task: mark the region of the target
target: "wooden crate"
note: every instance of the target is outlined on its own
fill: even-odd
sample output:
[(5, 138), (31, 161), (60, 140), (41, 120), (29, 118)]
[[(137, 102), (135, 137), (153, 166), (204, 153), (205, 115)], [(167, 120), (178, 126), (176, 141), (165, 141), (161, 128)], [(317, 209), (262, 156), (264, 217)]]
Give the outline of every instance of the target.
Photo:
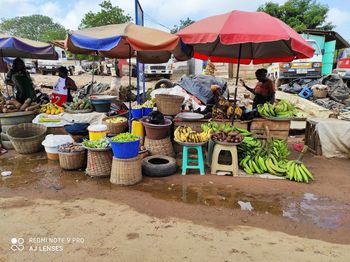
[(315, 154), (318, 155), (322, 155), (322, 149), (320, 139), (318, 134), (316, 130), (316, 123), (309, 120), (306, 122), (305, 139), (305, 145), (307, 145), (308, 146), (310, 151)]
[(250, 131), (253, 133), (256, 138), (262, 139), (266, 139), (266, 135), (265, 126), (267, 126), (269, 131), (270, 136), (271, 138), (282, 139), (286, 140), (288, 138), (290, 127), (290, 120), (277, 120), (279, 121), (265, 119), (263, 118), (254, 118), (252, 122), (250, 127)]

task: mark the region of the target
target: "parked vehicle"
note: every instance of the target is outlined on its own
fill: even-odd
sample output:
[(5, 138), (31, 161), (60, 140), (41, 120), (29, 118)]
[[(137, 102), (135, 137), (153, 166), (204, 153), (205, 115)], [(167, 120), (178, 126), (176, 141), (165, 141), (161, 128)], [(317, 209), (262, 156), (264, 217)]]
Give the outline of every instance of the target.
[(273, 63), (268, 69), (268, 74), (272, 79), (276, 80), (276, 85), (279, 86), (284, 79), (307, 78), (317, 78), (321, 77), (322, 73), (322, 52), (320, 47), (316, 41), (311, 39), (307, 39), (307, 42), (315, 49), (315, 53), (313, 57), (305, 59), (298, 59), (288, 63)]
[(37, 71), (44, 75), (50, 73), (54, 75), (58, 72), (59, 67), (64, 66), (66, 66), (72, 75), (73, 74), (75, 63), (74, 61), (69, 61), (66, 54), (65, 50), (61, 48), (57, 47), (55, 47), (55, 49), (58, 55), (58, 60), (37, 60)]
[[(157, 64), (145, 64), (144, 66), (144, 70), (145, 76), (146, 78), (159, 76), (160, 77), (169, 79), (173, 73), (173, 59), (171, 58), (167, 63)], [(132, 77), (136, 77), (136, 59), (132, 57), (131, 61), (132, 71)], [(124, 64), (126, 65), (123, 65), (123, 74), (128, 76), (129, 68), (128, 64)]]
[(350, 89), (350, 58), (343, 58), (338, 61), (337, 68), (335, 69), (335, 73), (338, 73), (343, 80), (347, 85)]

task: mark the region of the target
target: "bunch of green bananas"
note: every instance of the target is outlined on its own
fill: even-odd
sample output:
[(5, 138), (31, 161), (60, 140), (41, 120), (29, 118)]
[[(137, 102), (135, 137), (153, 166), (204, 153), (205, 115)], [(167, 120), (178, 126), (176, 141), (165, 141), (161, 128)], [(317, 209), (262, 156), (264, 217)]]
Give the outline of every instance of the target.
[(179, 126), (174, 132), (174, 137), (176, 141), (194, 143), (198, 143), (205, 142), (209, 140), (211, 136), (211, 130), (204, 131), (200, 133), (192, 130), (190, 127), (186, 126)]
[(261, 141), (255, 138), (250, 136), (246, 136), (243, 141), (237, 148), (240, 159), (242, 159), (247, 155), (254, 155), (261, 150), (263, 145), (262, 145)]
[(290, 153), (287, 143), (283, 140), (273, 139), (271, 143), (271, 152), (275, 157), (278, 161), (284, 160), (287, 159), (287, 158)]
[(203, 131), (208, 131), (206, 130), (210, 129), (215, 133), (222, 131), (227, 132), (238, 132), (242, 135), (245, 136), (249, 136), (252, 134), (248, 130), (241, 128), (236, 127), (232, 125), (229, 123), (222, 123), (220, 124), (216, 122), (209, 122), (201, 125), (201, 127)]
[(282, 163), (278, 162), (276, 158), (272, 155), (269, 156), (265, 155), (266, 156), (257, 155), (253, 157), (252, 157), (248, 155), (241, 160), (239, 164), (244, 170), (247, 174), (251, 174), (255, 173), (262, 174), (267, 172), (273, 175), (280, 176), (284, 176), (285, 172), (286, 174), (286, 169), (282, 168)]
[(291, 117), (295, 116), (297, 112), (296, 111), (295, 107), (289, 102), (286, 100), (281, 99), (274, 107), (274, 110), (276, 114), (277, 117)]
[(282, 99), (274, 105), (271, 104), (267, 102), (262, 105), (257, 105), (258, 112), (261, 116), (266, 117), (277, 117), (286, 118), (296, 116), (297, 112), (295, 108), (291, 103), (286, 100)]
[(257, 109), (259, 114), (264, 117), (275, 117), (276, 115), (275, 111), (274, 110), (274, 106), (271, 104), (267, 102), (262, 105), (261, 104), (257, 105)]
[(310, 180), (314, 180), (313, 176), (311, 173), (301, 161), (304, 155), (307, 151), (309, 147), (305, 145), (297, 160), (291, 160), (286, 163), (286, 178), (290, 180), (293, 180), (297, 182), (304, 182), (308, 183)]
[(302, 162), (294, 160), (290, 160), (286, 165), (287, 172), (286, 173), (286, 178), (290, 180), (293, 180), (297, 182), (304, 182), (308, 183), (310, 180), (314, 180), (314, 179), (311, 173)]

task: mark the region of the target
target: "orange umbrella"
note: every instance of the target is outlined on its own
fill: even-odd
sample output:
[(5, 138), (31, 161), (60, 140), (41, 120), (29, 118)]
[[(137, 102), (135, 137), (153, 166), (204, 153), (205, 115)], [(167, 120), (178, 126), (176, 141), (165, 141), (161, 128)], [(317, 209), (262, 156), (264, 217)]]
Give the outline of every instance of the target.
[(79, 54), (89, 54), (112, 58), (129, 58), (130, 56), (137, 57), (141, 63), (159, 63), (168, 62), (172, 53), (177, 60), (182, 61), (190, 59), (192, 55), (192, 49), (182, 43), (179, 37), (175, 35), (155, 29), (136, 25), (132, 23), (127, 23), (123, 24), (116, 24), (79, 30), (69, 33), (65, 41), (65, 46), (68, 51)]

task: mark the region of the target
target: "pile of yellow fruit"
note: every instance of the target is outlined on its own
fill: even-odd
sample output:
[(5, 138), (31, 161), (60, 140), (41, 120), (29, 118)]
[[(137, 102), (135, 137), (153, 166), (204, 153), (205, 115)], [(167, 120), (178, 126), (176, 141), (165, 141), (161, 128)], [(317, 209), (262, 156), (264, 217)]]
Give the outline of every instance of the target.
[(48, 103), (46, 104), (41, 106), (40, 112), (43, 113), (54, 115), (59, 114), (64, 112), (64, 108), (57, 105), (53, 103)]
[(106, 123), (123, 123), (127, 121), (127, 118), (123, 117), (114, 117), (116, 118), (111, 118), (106, 120)]

